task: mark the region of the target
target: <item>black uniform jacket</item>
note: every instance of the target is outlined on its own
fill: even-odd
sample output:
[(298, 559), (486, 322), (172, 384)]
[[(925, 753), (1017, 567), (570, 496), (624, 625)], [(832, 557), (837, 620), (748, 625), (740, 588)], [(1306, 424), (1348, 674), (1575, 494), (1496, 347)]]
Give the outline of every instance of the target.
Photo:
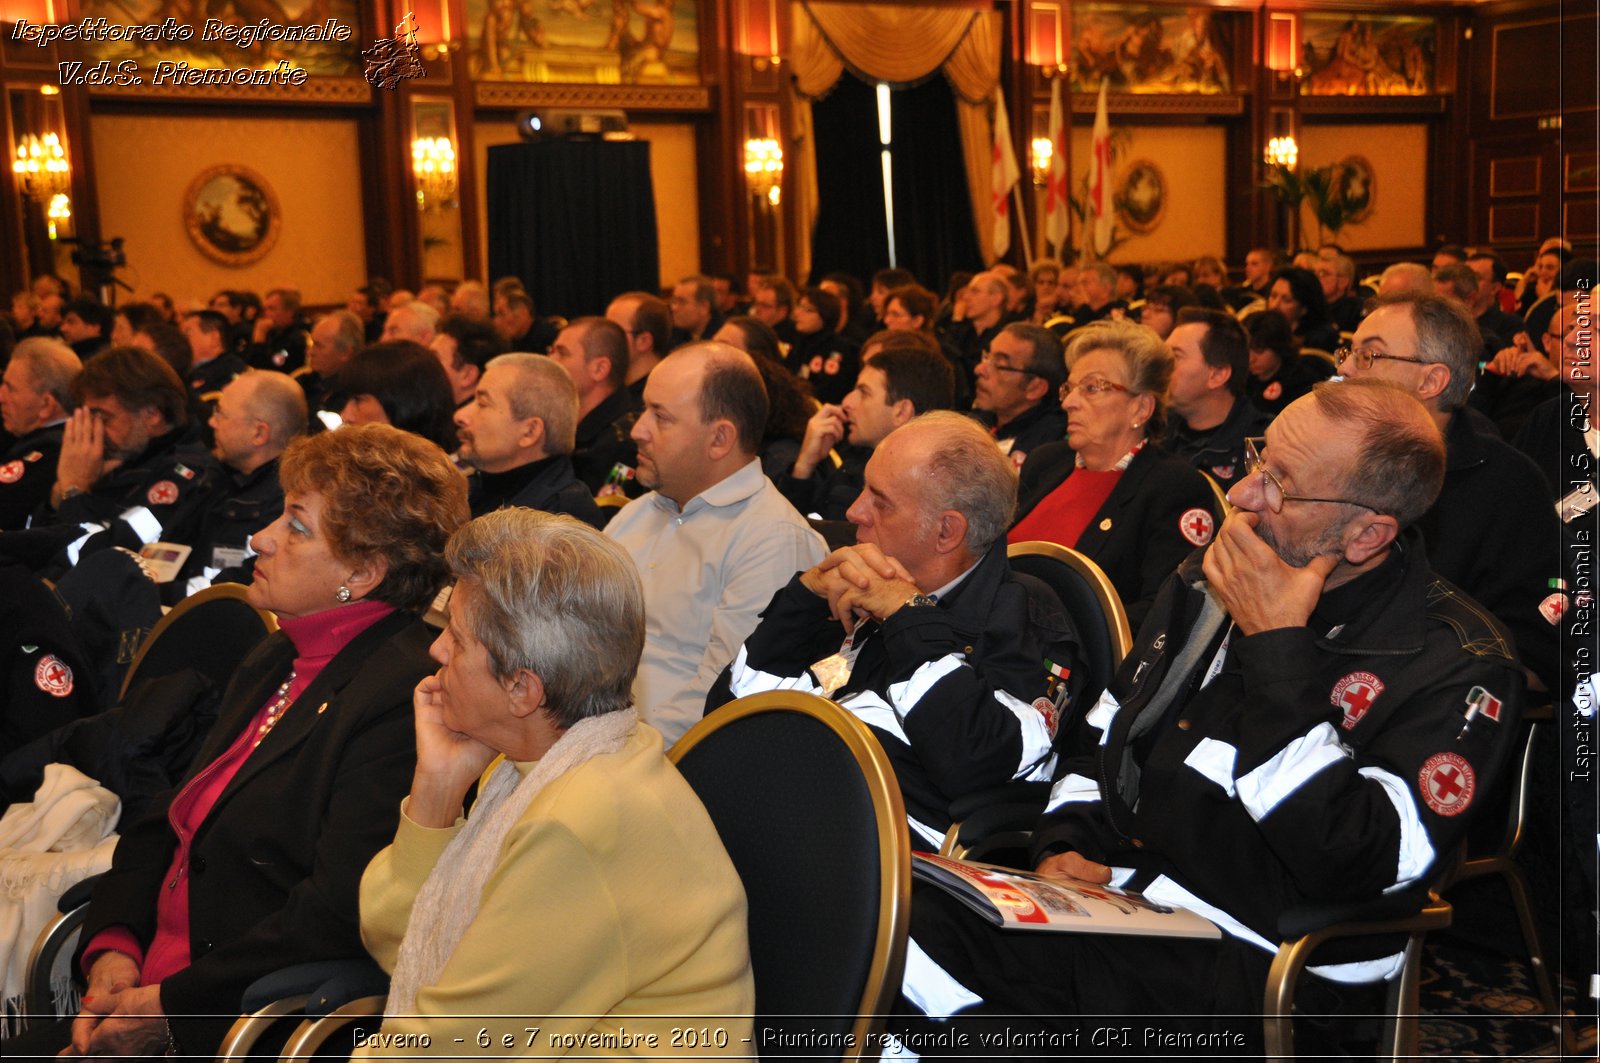
[(37, 429), (18, 438), (0, 459), (0, 530), (17, 530), (25, 527), (31, 513), (47, 499), (55, 478), (64, 429), (62, 424)]
[(1172, 413), (1162, 443), (1168, 450), (1214, 478), (1225, 491), (1246, 475), (1244, 444), (1246, 438), (1263, 436), (1271, 418), (1241, 395), (1236, 398), (1225, 421), (1210, 430), (1198, 431), (1190, 428), (1182, 416)]
[[(1146, 444), (1135, 456), (1104, 504), (1072, 547), (1091, 558), (1107, 574), (1127, 610), (1132, 630), (1137, 631), (1164, 580), (1194, 547), (1208, 543), (1216, 527), (1212, 490), (1195, 468), (1153, 444)], [(1021, 469), (1017, 512), (1019, 521), (1073, 473), (1075, 454), (1066, 442), (1041, 446), (1031, 454)]]
[[(611, 478), (615, 469), (620, 466), (619, 482), (634, 487), (633, 475), (637, 462), (637, 446), (631, 438), (631, 432), (638, 415), (638, 408), (631, 392), (626, 388), (620, 388), (581, 419), (576, 429), (576, 448), (571, 457), (576, 474), (592, 494), (598, 494)], [(642, 493), (641, 489), (627, 492), (632, 496)]]
[[(321, 672), (244, 762), (197, 831), (189, 854), (191, 965), (161, 982), (161, 1003), (183, 1052), (212, 1054), (238, 1010), (244, 990), (262, 975), (299, 962), (365, 956), (358, 929), (358, 884), (369, 859), (392, 838), (415, 765), (412, 693), (420, 679), (435, 670), (426, 653), (432, 634), (419, 618), (396, 612), (359, 634)], [(82, 940), (85, 944), (106, 927), (125, 926), (146, 946), (154, 938), (158, 897), (178, 842), (166, 815), (181, 787), (153, 801), (145, 817), (124, 827), (112, 867), (95, 888)], [(225, 693), (219, 717), (186, 782), (223, 754), (284, 679), (296, 654), (291, 640), (280, 632), (268, 638), (242, 663)], [(217, 1020), (179, 1018), (189, 1015), (228, 1016)]]
[(476, 516), (507, 506), (523, 507), (572, 516), (598, 529), (603, 527), (607, 519), (595, 502), (593, 494), (576, 478), (570, 457), (558, 454), (500, 474), (477, 473), (469, 478), (471, 512)]

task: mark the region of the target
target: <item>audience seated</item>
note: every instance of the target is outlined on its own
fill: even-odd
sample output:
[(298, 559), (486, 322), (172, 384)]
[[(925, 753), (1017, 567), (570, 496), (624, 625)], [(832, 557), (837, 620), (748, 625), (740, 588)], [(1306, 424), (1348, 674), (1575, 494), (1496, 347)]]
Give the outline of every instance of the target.
[(385, 341), (365, 347), (340, 370), (333, 386), (346, 398), (339, 415), (345, 424), (386, 423), (429, 439), (448, 453), (455, 452), (457, 441), (454, 423), (454, 392), (437, 356), (430, 349), (410, 341)]
[(624, 491), (635, 475), (637, 447), (631, 435), (641, 408), (625, 384), (629, 356), (626, 330), (607, 318), (594, 316), (579, 318), (560, 331), (550, 348), (550, 357), (567, 371), (576, 386), (580, 416), (576, 428), (576, 449), (571, 460), (578, 476), (592, 495), (608, 491)]
[(566, 371), (549, 356), (515, 353), (494, 357), (480, 380), (474, 401), (462, 406), (454, 416), (459, 430), (461, 460), (477, 472), (469, 480), (471, 510), (475, 516), (510, 505), (570, 515), (598, 529), (605, 522), (590, 490), (575, 475), (572, 458), (579, 406), (578, 393)]
[(1291, 403), (1309, 392), (1314, 385), (1332, 375), (1334, 370), (1331, 364), (1317, 357), (1300, 355), (1300, 345), (1286, 317), (1278, 310), (1266, 310), (1249, 316), (1243, 323), (1248, 337), (1250, 376), (1246, 391), (1252, 403), (1270, 416), (1274, 416)]
[(773, 330), (756, 318), (744, 315), (735, 315), (726, 319), (713, 338), (742, 350), (751, 355), (761, 374), (768, 397), (768, 419), (758, 451), (764, 473), (775, 483), (790, 470), (796, 460), (809, 419), (819, 404), (806, 383), (784, 365), (781, 343)]
[(498, 284), (494, 297), (493, 325), (512, 352), (545, 354), (558, 331), (555, 324), (546, 319), (536, 317), (532, 299), (515, 278), (511, 278), (513, 284), (502, 289)]
[(775, 689), (806, 691), (833, 698), (871, 726), (893, 762), (919, 849), (937, 851), (951, 822), (948, 808), (955, 799), (1017, 779), (1048, 779), (1057, 722), (1068, 709), (1066, 687), (1054, 681), (1048, 661), (1069, 671), (1077, 665), (1075, 634), (1056, 603), (1030, 603), (1029, 592), (1010, 574), (1003, 535), (1015, 505), (1016, 485), (1009, 463), (979, 426), (958, 414), (935, 411), (894, 430), (875, 448), (865, 470), (865, 486), (848, 515), (857, 528), (857, 545), (838, 549), (780, 589), (706, 702), (708, 712), (732, 698)]
[(244, 361), (230, 352), (227, 319), (215, 311), (206, 310), (187, 315), (181, 327), (189, 345), (191, 357), (189, 371), (185, 378), (192, 396), (199, 400), (202, 396), (219, 391), (232, 379), (247, 368)]
[(1318, 252), (1318, 263), (1314, 271), (1324, 295), (1329, 321), (1340, 332), (1353, 332), (1364, 313), (1362, 297), (1356, 289), (1355, 264), (1349, 257), (1331, 249), (1323, 249)]
[(272, 369), (290, 374), (304, 365), (310, 327), (301, 312), (302, 298), (298, 289), (278, 288), (268, 291), (261, 303), (261, 313), (252, 325), (250, 342), (244, 354), (245, 361), (254, 368)]
[[(361, 879), (362, 941), (392, 977), (381, 1032), (356, 1055), (387, 1058), (382, 1035), (429, 1042), (427, 1054), (460, 1055), (460, 1044), (512, 1034), (519, 1054), (538, 1055), (567, 1037), (636, 1044), (653, 1035), (656, 1048), (599, 1055), (749, 1055), (755, 1006), (743, 887), (700, 800), (663, 754), (663, 737), (629, 705), (647, 624), (638, 575), (623, 549), (573, 520), (522, 510), (506, 510), (476, 519), (452, 537), (447, 556), (457, 585), (449, 604), (450, 622), (431, 650), (441, 667), (416, 690), (417, 772), (391, 845), (378, 854)], [(727, 1039), (677, 1048), (673, 1035), (690, 1016), (713, 1016)], [(505, 755), (463, 818), (464, 797), (499, 753)], [(535, 1044), (527, 1046), (529, 1023), (540, 1026)], [(507, 947), (517, 941), (538, 941), (538, 948)]]
[(167, 362), (137, 347), (110, 348), (89, 360), (72, 383), (76, 408), (66, 423), (54, 483), (44, 504), (35, 511), (32, 524), (44, 534), (24, 533), (34, 543), (48, 542), (48, 562), (36, 557), (36, 570), (55, 579), (85, 553), (114, 546), (134, 548), (159, 540), (190, 542), (214, 491), (217, 469), (189, 418), (186, 390)]
[(1306, 269), (1291, 267), (1279, 271), (1274, 275), (1267, 300), (1267, 306), (1284, 314), (1301, 345), (1331, 352), (1339, 343), (1338, 328), (1329, 320), (1328, 309), (1322, 288), (1314, 273)]
[[(748, 314), (772, 329), (786, 350), (792, 348), (799, 337), (793, 317), (797, 297), (793, 286), (783, 277), (773, 274), (765, 274), (758, 277), (752, 285), (751, 298)], [(714, 337), (714, 328), (706, 338)], [(720, 318), (722, 314), (719, 306), (718, 311)]]
[(1165, 449), (1207, 473), (1226, 490), (1245, 474), (1244, 440), (1262, 435), (1270, 418), (1246, 398), (1250, 354), (1245, 329), (1227, 312), (1194, 307), (1183, 310), (1166, 344), (1175, 364), (1168, 386), (1169, 421), (1161, 442)]
[(715, 305), (715, 290), (710, 278), (700, 275), (693, 275), (682, 279), (674, 286), (669, 304), (673, 328), (668, 350), (693, 342), (710, 339), (721, 326), (722, 318)]
[(356, 897), (360, 872), (393, 832), (416, 758), (411, 691), (434, 667), (425, 654), (429, 636), (419, 617), (445, 581), (445, 539), (467, 518), (466, 485), (442, 453), (418, 438), (385, 426), (358, 426), (296, 440), (281, 458), (286, 511), (252, 540), (259, 555), (249, 600), (278, 614), (282, 627), (246, 657), (224, 696), (220, 716), (184, 785), (156, 800), (138, 822), (124, 824), (113, 867), (95, 888), (77, 956), (89, 983), (79, 1016), (7, 1044), (19, 1056), (68, 1043), (75, 1055), (212, 1055), (240, 1007), (244, 990), (260, 976), (295, 963), (362, 956)]
[(90, 296), (79, 296), (64, 305), (59, 326), (60, 335), (81, 359), (86, 360), (108, 346), (113, 324), (113, 312)]
[(488, 321), (452, 314), (441, 321), (428, 344), (437, 356), (449, 379), (455, 404), (459, 408), (473, 401), (482, 375), (489, 360), (509, 350), (505, 342)]
[(198, 530), (190, 544), (193, 548), (175, 595), (163, 595), (171, 601), (215, 582), (248, 582), (251, 576), (242, 566), (255, 553), (250, 544), (251, 534), (275, 521), (283, 509), (283, 494), (278, 475), (278, 459), (290, 442), (307, 431), (308, 411), (303, 393), (294, 379), (276, 371), (248, 370), (224, 387), (210, 417), (214, 438), (212, 453), (222, 467), (215, 494), (207, 505)]
[(1525, 457), (1499, 438), (1485, 418), (1464, 406), (1475, 374), (1480, 340), (1475, 323), (1463, 307), (1439, 296), (1385, 297), (1363, 321), (1351, 345), (1341, 350), (1340, 371), (1350, 378), (1372, 377), (1392, 382), (1412, 392), (1430, 412), (1446, 441), (1448, 456), (1444, 485), (1436, 503), (1418, 521), (1434, 569), (1486, 607), (1515, 639), (1516, 658), (1552, 690), (1559, 672), (1556, 628), (1539, 606), (1566, 572), (1560, 549), (1561, 537), (1541, 473)]
[[(1152, 1015), (1163, 1032), (1253, 1032), (1238, 1017), (1258, 1014), (1281, 915), (1299, 905), (1377, 900), (1382, 894), (1427, 886), (1450, 864), (1514, 744), (1523, 686), (1503, 632), (1479, 609), (1432, 574), (1419, 536), (1407, 529), (1439, 490), (1446, 454), (1429, 413), (1395, 387), (1359, 383), (1323, 385), (1288, 408), (1269, 429), (1263, 463), (1231, 492), (1236, 507), (1209, 549), (1188, 559), (1166, 584), (1134, 651), (1087, 720), (1101, 736), (1091, 755), (1061, 762), (1048, 810), (1033, 837), (1033, 859), (1041, 873), (1139, 890), (1153, 901), (1196, 910), (1223, 928), (1221, 941), (998, 931), (938, 889), (915, 886), (905, 997), (931, 1017), (1029, 1016), (1054, 1029), (1094, 1028), (1098, 1016)], [(1373, 980), (1398, 969), (1399, 955), (1312, 968), (1335, 981)]]
[(644, 383), (649, 374), (670, 349), (672, 324), (671, 309), (664, 300), (645, 292), (629, 292), (615, 297), (608, 306), (605, 316), (622, 328), (628, 340), (626, 385), (636, 404), (642, 407)]
[(1049, 330), (1023, 321), (1004, 325), (990, 340), (975, 369), (975, 392), (972, 406), (1003, 451), (1019, 469), (1028, 454), (1041, 444), (1058, 442), (1065, 437), (1066, 421), (1057, 396), (1067, 374), (1060, 340)]
[(1212, 491), (1198, 471), (1154, 442), (1166, 426), (1166, 389), (1173, 372), (1173, 356), (1150, 330), (1128, 322), (1104, 321), (1074, 331), (1066, 354), (1069, 376), (1060, 398), (1067, 417), (1067, 440), (1035, 448), (1020, 471), (1018, 519), (1007, 535), (1010, 543), (1043, 539), (1076, 549), (1095, 560), (1111, 580), (1135, 627), (1144, 619), (1163, 580), (1192, 549), (1210, 541), (1215, 525)]
[[(884, 331), (870, 336), (863, 348), (863, 363), (854, 388), (838, 406), (824, 404), (809, 418), (793, 467), (773, 482), (799, 511), (827, 521), (842, 521), (861, 491), (864, 468), (873, 449), (892, 431), (923, 413), (952, 407), (956, 373), (928, 333)], [(830, 458), (836, 447), (840, 460), (836, 466)]]
[(326, 413), (337, 414), (345, 405), (346, 397), (335, 388), (338, 374), (364, 345), (364, 330), (359, 318), (347, 310), (336, 310), (320, 317), (310, 332), (305, 371), (295, 376), (306, 397), (312, 420), (312, 431), (320, 431), (325, 425), (320, 415)]
[(854, 385), (859, 366), (858, 355), (859, 343), (842, 336), (838, 330), (844, 315), (843, 304), (837, 296), (822, 287), (812, 287), (799, 293), (792, 316), (796, 336), (783, 363), (809, 383), (812, 392), (821, 403), (838, 403)]
[(75, 405), (71, 384), (83, 367), (76, 353), (60, 341), (36, 335), (17, 343), (0, 379), (0, 421), (13, 440), (0, 459), (0, 531), (22, 529), (30, 516), (47, 498), (54, 480), (66, 422)]
[(1161, 339), (1166, 340), (1175, 326), (1178, 314), (1186, 307), (1198, 305), (1198, 301), (1192, 289), (1185, 286), (1161, 285), (1150, 289), (1137, 317), (1138, 321), (1156, 332)]
[(381, 336), (381, 341), (406, 340), (430, 347), (435, 337), (440, 319), (438, 311), (429, 304), (414, 299), (396, 306), (391, 306)]
[(638, 446), (638, 479), (651, 492), (629, 503), (610, 523), (606, 532), (624, 547), (638, 565), (645, 589), (646, 646), (633, 694), (640, 713), (672, 743), (700, 717), (709, 687), (756, 624), (759, 613), (779, 587), (823, 557), (823, 542), (763, 474), (755, 453), (768, 412), (762, 377), (749, 355), (713, 341), (674, 351), (648, 378), (645, 409), (632, 431)]

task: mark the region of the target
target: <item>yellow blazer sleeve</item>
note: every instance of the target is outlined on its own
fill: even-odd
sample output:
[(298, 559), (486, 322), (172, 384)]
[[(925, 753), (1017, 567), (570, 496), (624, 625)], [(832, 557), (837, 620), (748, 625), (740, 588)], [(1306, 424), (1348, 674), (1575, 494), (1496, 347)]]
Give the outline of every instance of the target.
[(392, 973), (415, 898), (443, 851), (465, 822), (460, 820), (450, 828), (426, 828), (409, 819), (404, 800), (394, 842), (379, 852), (368, 865), (361, 879), (359, 897), (360, 930), (363, 944), (384, 971)]

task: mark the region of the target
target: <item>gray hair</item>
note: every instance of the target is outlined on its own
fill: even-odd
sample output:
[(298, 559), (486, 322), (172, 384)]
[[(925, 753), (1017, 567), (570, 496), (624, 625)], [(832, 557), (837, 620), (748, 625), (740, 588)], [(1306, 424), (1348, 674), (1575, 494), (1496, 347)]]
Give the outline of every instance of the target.
[(972, 557), (981, 557), (1010, 527), (1017, 502), (1017, 471), (986, 430), (968, 416), (943, 409), (922, 414), (896, 431), (926, 432), (935, 435), (921, 470), (924, 512), (931, 514), (951, 508), (964, 516), (967, 523), (966, 546)]
[(336, 323), (333, 341), (338, 348), (347, 354), (352, 353), (365, 345), (365, 331), (360, 318), (347, 310), (336, 310), (324, 315), (319, 321), (331, 318)]
[(1123, 364), (1127, 385), (1135, 395), (1150, 395), (1154, 401), (1151, 418), (1145, 426), (1147, 438), (1156, 438), (1164, 431), (1167, 415), (1167, 387), (1173, 372), (1173, 355), (1152, 329), (1126, 321), (1102, 319), (1070, 332), (1065, 357), (1069, 371), (1081, 357), (1098, 350), (1107, 350), (1119, 356)]
[(249, 415), (266, 423), (270, 428), (272, 445), (280, 451), (294, 437), (305, 432), (308, 424), (308, 404), (303, 390), (294, 379), (281, 372), (251, 369), (241, 376), (250, 384), (244, 406)]
[(1116, 279), (1116, 269), (1110, 264), (1102, 260), (1096, 260), (1081, 264), (1080, 276), (1085, 273), (1092, 273), (1107, 285), (1114, 286)]
[(474, 280), (465, 280), (458, 285), (451, 297), (452, 305), (457, 302), (461, 303), (460, 312), (476, 317), (485, 318), (490, 315), (490, 297), (488, 291), (482, 283)]
[(545, 711), (556, 726), (566, 729), (583, 719), (627, 708), (645, 639), (644, 596), (637, 569), (624, 549), (601, 533), (572, 518), (519, 507), (509, 507), (482, 516), (461, 527), (450, 539), (445, 553), (452, 575), (479, 591), (462, 615), (469, 632), (485, 647), (497, 678), (507, 681), (523, 668), (539, 676), (545, 690)]
[(503, 366), (514, 371), (516, 378), (508, 396), (511, 413), (517, 420), (538, 417), (543, 421), (545, 438), (544, 449), (547, 455), (569, 455), (574, 451), (579, 402), (576, 386), (565, 368), (545, 355), (522, 353), (509, 353), (490, 359), (485, 369)]
[(1379, 285), (1379, 295), (1428, 294), (1433, 293), (1433, 278), (1427, 267), (1415, 262), (1398, 262), (1386, 268), (1381, 275)]
[(1409, 308), (1417, 338), (1416, 356), (1427, 363), (1444, 365), (1448, 370), (1451, 378), (1437, 400), (1442, 412), (1452, 412), (1465, 406), (1475, 382), (1483, 343), (1481, 334), (1469, 311), (1458, 303), (1437, 294), (1408, 294), (1378, 297), (1377, 306), (1405, 306)]
[(1324, 415), (1337, 424), (1353, 430), (1359, 438), (1358, 459), (1342, 480), (1342, 494), (1397, 520), (1403, 529), (1426, 513), (1442, 490), (1446, 461), (1444, 440), (1426, 408), (1408, 391), (1391, 382), (1370, 378), (1358, 378), (1337, 382), (1327, 381), (1316, 384), (1309, 396)]
[(72, 382), (82, 368), (81, 359), (66, 343), (51, 337), (36, 336), (24, 339), (17, 343), (11, 354), (11, 362), (20, 361), (26, 364), (30, 385), (35, 391), (53, 396), (64, 412), (71, 413), (77, 405), (72, 390)]

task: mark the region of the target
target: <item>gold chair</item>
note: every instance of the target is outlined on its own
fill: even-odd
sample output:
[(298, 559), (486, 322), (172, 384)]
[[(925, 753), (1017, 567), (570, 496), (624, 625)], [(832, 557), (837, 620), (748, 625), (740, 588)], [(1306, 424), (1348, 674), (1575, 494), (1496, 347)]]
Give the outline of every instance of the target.
[(1200, 468), (1199, 472), (1206, 480), (1211, 489), (1216, 507), (1217, 522), (1219, 527), (1222, 521), (1233, 512), (1233, 507), (1226, 497), (1226, 492), (1218, 481), (1209, 473)]
[(1333, 353), (1320, 348), (1310, 347), (1302, 347), (1300, 352), (1301, 356), (1308, 356), (1323, 361), (1336, 368), (1336, 359)]
[(126, 673), (119, 694), (119, 700), (127, 694), (136, 680), (165, 674), (177, 668), (192, 667), (206, 674), (220, 689), (225, 687), (235, 667), (259, 641), (279, 629), (275, 615), (250, 605), (246, 585), (221, 582), (189, 596), (162, 617), (142, 643)]
[(866, 725), (832, 702), (806, 693), (778, 691), (741, 698), (710, 713), (674, 744), (668, 755), (703, 801), (746, 888), (758, 1029), (826, 1034), (837, 1047), (812, 1058), (875, 1059), (883, 1022), (900, 988), (907, 947), (910, 885), (909, 830), (900, 790), (887, 756)]

